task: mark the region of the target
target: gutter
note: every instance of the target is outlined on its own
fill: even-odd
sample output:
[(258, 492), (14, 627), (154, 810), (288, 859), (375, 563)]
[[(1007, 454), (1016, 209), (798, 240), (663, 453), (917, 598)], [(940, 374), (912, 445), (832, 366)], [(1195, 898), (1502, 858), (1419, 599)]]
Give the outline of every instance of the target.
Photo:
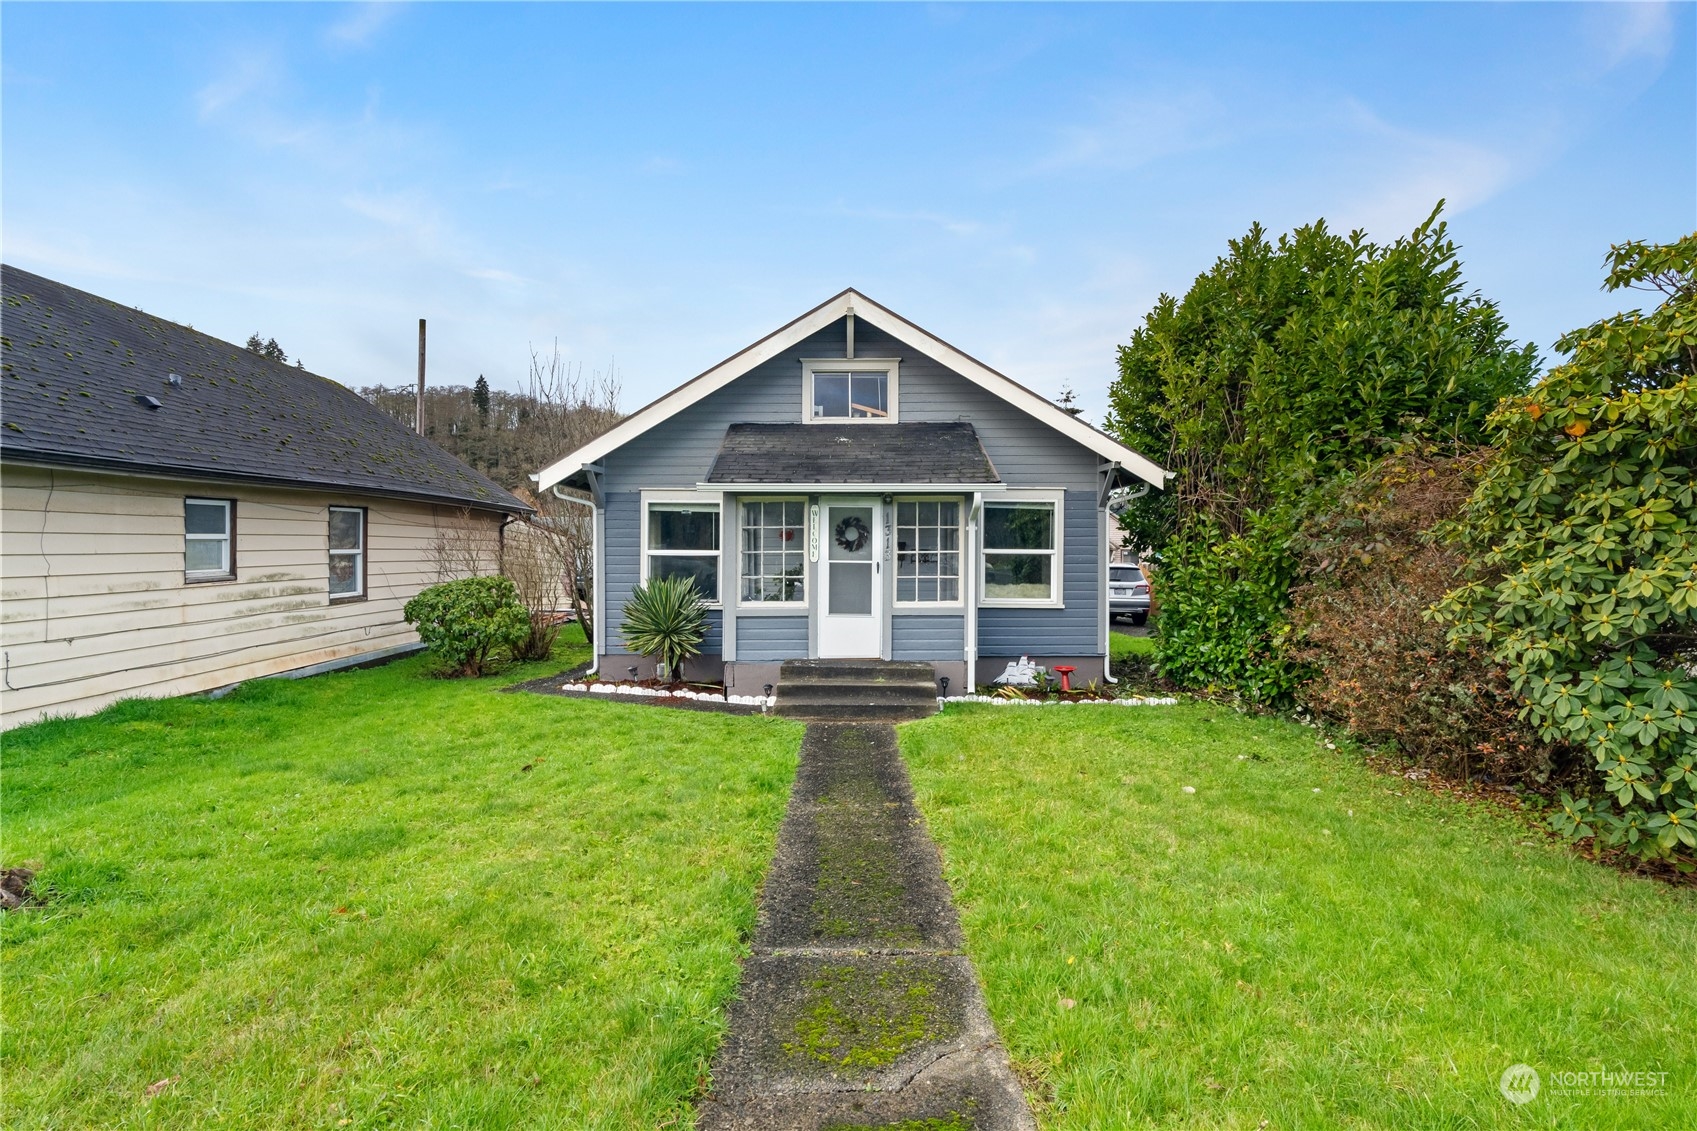
[(1008, 485), (1002, 482), (891, 483), (875, 482), (751, 483), (702, 482), (695, 484), (697, 491), (717, 493), (724, 492), (743, 494), (763, 493), (806, 494), (958, 494), (1007, 491)]
[(450, 505), (514, 515), (534, 514), (531, 508), (509, 495), (510, 503), (424, 491), (408, 491), (395, 488), (320, 479), (262, 475), (231, 470), (134, 464), (126, 461), (19, 450), (12, 446), (0, 447), (0, 461), (52, 469), (87, 469), (142, 478), (171, 481), (191, 480), (234, 483), (297, 490), (318, 490), (439, 505)]

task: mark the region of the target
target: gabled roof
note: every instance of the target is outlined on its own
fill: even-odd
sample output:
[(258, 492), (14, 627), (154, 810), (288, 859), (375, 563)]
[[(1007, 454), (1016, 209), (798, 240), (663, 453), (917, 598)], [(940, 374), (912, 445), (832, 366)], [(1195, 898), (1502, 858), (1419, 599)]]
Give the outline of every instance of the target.
[(988, 485), (1002, 482), (971, 424), (965, 422), (907, 422), (872, 426), (813, 424), (738, 423), (730, 425), (705, 483), (730, 486), (861, 484), (944, 485)]
[(849, 314), (865, 318), (880, 329), (1086, 447), (1107, 462), (1120, 465), (1135, 476), (1160, 488), (1169, 474), (1144, 456), (1058, 407), (1054, 403), (996, 371), (856, 291), (848, 288), (771, 334), (640, 409), (601, 436), (543, 469), (536, 477), (539, 490), (547, 490), (588, 467), (631, 440), (734, 381), (746, 373)]
[(0, 267), (0, 343), (5, 347), (0, 381), (0, 456), (21, 461), (291, 486), (309, 486), (519, 513), (532, 509), (493, 482), (336, 382), (179, 325), (11, 266)]

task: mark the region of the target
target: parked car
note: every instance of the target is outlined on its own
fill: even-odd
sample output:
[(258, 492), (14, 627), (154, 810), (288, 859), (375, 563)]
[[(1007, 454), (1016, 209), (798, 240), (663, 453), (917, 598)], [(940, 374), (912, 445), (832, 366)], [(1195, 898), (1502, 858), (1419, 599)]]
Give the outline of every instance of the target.
[(1110, 613), (1112, 618), (1129, 618), (1134, 625), (1141, 626), (1147, 622), (1150, 610), (1150, 590), (1139, 566), (1132, 564), (1110, 564), (1109, 569), (1109, 589)]

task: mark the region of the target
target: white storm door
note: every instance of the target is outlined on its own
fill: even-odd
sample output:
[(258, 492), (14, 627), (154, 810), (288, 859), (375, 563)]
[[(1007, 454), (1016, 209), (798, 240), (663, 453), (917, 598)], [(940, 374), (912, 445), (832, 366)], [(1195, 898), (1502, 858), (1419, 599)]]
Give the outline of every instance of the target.
[(826, 551), (821, 555), (820, 616), (817, 655), (826, 658), (878, 658), (881, 652), (882, 601), (882, 533), (876, 500), (841, 500), (827, 502), (822, 508), (823, 516), (821, 536)]

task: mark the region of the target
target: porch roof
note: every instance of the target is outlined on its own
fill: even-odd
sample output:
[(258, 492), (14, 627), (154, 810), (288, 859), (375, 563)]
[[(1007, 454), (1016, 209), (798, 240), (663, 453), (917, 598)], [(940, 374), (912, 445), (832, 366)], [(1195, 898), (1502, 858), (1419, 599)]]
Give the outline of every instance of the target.
[(1002, 483), (973, 426), (966, 422), (915, 422), (887, 424), (731, 424), (705, 483), (713, 485), (872, 485), (876, 484), (985, 485)]

